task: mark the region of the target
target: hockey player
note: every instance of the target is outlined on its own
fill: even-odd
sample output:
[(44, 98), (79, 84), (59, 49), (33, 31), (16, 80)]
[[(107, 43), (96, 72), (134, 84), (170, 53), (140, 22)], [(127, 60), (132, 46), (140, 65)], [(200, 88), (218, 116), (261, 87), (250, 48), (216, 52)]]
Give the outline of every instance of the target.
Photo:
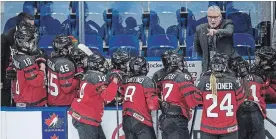
[(152, 79), (157, 83), (159, 82), (162, 77), (166, 74), (166, 71), (168, 67), (168, 60), (171, 53), (172, 55), (173, 51), (172, 50), (168, 50), (164, 52), (161, 54), (161, 59), (163, 66), (164, 67), (160, 69), (154, 73)]
[(154, 82), (150, 78), (146, 76), (148, 72), (149, 68), (148, 63), (144, 57), (135, 57), (130, 60), (129, 66), (130, 70), (130, 77), (124, 81), (121, 87), (121, 91), (124, 98), (123, 107), (123, 131), (124, 129), (126, 139), (157, 139), (154, 131), (152, 118), (151, 115), (151, 111), (159, 109), (158, 97), (156, 92), (156, 88)]
[(106, 64), (107, 63), (104, 57), (97, 53), (93, 53), (95, 54), (90, 55), (86, 64), (87, 66), (87, 72), (86, 70), (84, 76), (82, 79), (80, 85), (80, 91), (79, 98), (74, 99), (69, 110), (69, 114), (73, 117), (72, 122), (74, 126), (78, 131), (80, 139), (105, 139), (105, 135), (101, 126), (101, 119), (103, 115), (105, 103), (110, 102), (115, 96), (117, 92), (118, 87), (118, 83), (121, 79), (120, 75), (116, 73), (111, 73), (108, 75), (106, 75), (108, 68)]
[[(275, 92), (276, 90), (276, 79), (275, 81), (276, 75), (276, 66), (275, 68), (276, 62), (276, 52), (272, 47), (268, 46), (265, 46), (256, 51), (255, 55), (256, 58), (255, 63), (256, 63), (253, 69), (255, 72), (260, 74), (266, 82), (267, 85), (269, 85), (268, 90), (268, 92)], [(266, 94), (266, 102), (271, 103), (276, 102), (275, 99), (276, 101), (275, 95), (272, 93), (268, 93), (270, 94)]]
[(189, 105), (194, 105), (203, 104), (203, 109), (201, 123), (201, 138), (206, 139), (238, 139), (238, 127), (236, 117), (236, 112), (239, 106), (244, 100), (244, 94), (241, 87), (240, 82), (236, 76), (228, 70), (228, 56), (224, 54), (217, 53), (212, 57), (210, 65), (211, 65), (211, 71), (208, 71), (202, 74), (202, 77), (200, 78), (197, 86), (200, 92), (196, 92), (191, 95), (188, 100)]
[(87, 61), (89, 56), (93, 54), (93, 53), (88, 47), (83, 44), (79, 44), (77, 47), (72, 50), (71, 55), (71, 56), (76, 68), (76, 72), (75, 76), (79, 78), (80, 79), (81, 79), (84, 72), (85, 68), (87, 68)]
[[(123, 77), (123, 80), (128, 78), (127, 71), (128, 73), (128, 63), (131, 58), (128, 52), (127, 52), (123, 50), (118, 50), (120, 51), (117, 51), (112, 54), (111, 61), (112, 67), (111, 71), (113, 72), (117, 72), (119, 74)], [(122, 101), (121, 94), (119, 91), (116, 97), (111, 103), (107, 104), (107, 106), (116, 106), (117, 101), (118, 102), (118, 106), (119, 104), (120, 106)]]
[[(251, 72), (249, 72), (249, 64), (245, 60), (240, 57), (236, 57), (233, 61), (231, 66), (237, 76), (241, 78), (241, 83), (243, 87), (245, 94), (246, 98), (244, 102), (242, 103), (238, 109), (237, 114), (237, 118), (239, 130), (239, 139), (265, 139), (265, 134), (264, 119), (266, 116), (266, 106), (265, 99), (262, 97), (267, 93), (273, 93), (267, 90), (268, 85), (265, 82), (262, 77), (262, 76), (257, 73)], [(258, 54), (259, 52), (255, 53)], [(258, 57), (257, 54), (256, 57)], [(252, 125), (250, 126), (247, 125)]]
[(51, 106), (70, 106), (73, 100), (76, 96), (77, 95), (77, 91), (76, 89), (79, 85), (79, 80), (74, 78), (75, 72), (75, 66), (70, 57), (69, 58), (72, 48), (73, 50), (73, 46), (71, 41), (67, 36), (59, 35), (54, 38), (52, 45), (55, 51), (51, 54), (51, 58), (47, 61), (48, 73), (48, 105)]
[(40, 51), (37, 45), (38, 38), (34, 28), (31, 26), (26, 25), (24, 28), (18, 29), (15, 33), (15, 44), (12, 49), (13, 49), (11, 65), (7, 70), (7, 75), (9, 78), (13, 75), (13, 83), (12, 87), (13, 97), (17, 107), (26, 107), (43, 106), (47, 103), (45, 83), (45, 62), (46, 62), (45, 58), (40, 55)]
[[(37, 33), (37, 30), (35, 26), (27, 22), (29, 18), (27, 14), (25, 18), (25, 14), (23, 14), (21, 15), (23, 20), (15, 27), (13, 29), (9, 30), (8, 34), (2, 33), (4, 34), (1, 34), (1, 59), (2, 59), (1, 64), (2, 65), (1, 67), (2, 71), (8, 71), (6, 72), (2, 72), (1, 75), (1, 82), (3, 82), (3, 88), (1, 89), (2, 103), (0, 103), (5, 105), (6, 107), (8, 103), (11, 104), (11, 94), (14, 94), (15, 92), (16, 80), (14, 80), (16, 77), (16, 70), (12, 69), (14, 68), (8, 67), (11, 65), (12, 61), (11, 55), (11, 50), (16, 50), (16, 48), (13, 48), (15, 43), (15, 39), (14, 35), (17, 30), (25, 30), (31, 34)], [(14, 92), (9, 92), (12, 90), (14, 90)], [(11, 105), (14, 106), (14, 104)], [(13, 82), (12, 84), (10, 83)]]
[(160, 79), (161, 87), (161, 94), (162, 98), (161, 107), (162, 114), (159, 118), (160, 125), (160, 129), (162, 132), (162, 139), (189, 139), (188, 123), (191, 117), (191, 108), (186, 102), (186, 96), (198, 89), (194, 86), (193, 81), (191, 76), (185, 67), (184, 58), (180, 55), (176, 53), (168, 54), (169, 58), (168, 62), (167, 75)]
[(125, 73), (126, 74), (128, 70), (128, 63), (131, 57), (130, 56), (128, 52), (127, 54), (127, 52), (123, 50), (121, 50), (114, 52), (112, 55), (111, 59), (111, 63), (113, 67), (112, 69), (114, 70), (118, 70)]
[[(270, 78), (268, 79), (270, 82), (270, 89), (274, 89), (270, 91), (273, 91), (271, 92), (276, 91), (276, 56), (275, 56), (271, 65), (272, 68), (270, 72), (268, 77)], [(276, 103), (276, 97), (274, 96), (275, 97), (271, 96), (267, 96), (269, 99), (270, 97), (270, 102), (272, 103)]]

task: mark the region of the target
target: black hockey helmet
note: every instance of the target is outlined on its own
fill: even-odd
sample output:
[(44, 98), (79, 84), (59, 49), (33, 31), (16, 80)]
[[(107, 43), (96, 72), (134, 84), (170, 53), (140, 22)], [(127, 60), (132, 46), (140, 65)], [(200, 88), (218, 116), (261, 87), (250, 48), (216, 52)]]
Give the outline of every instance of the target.
[(268, 46), (264, 46), (262, 47), (255, 52), (255, 62), (256, 66), (259, 66), (263, 68), (264, 69), (269, 69), (271, 68), (271, 64), (276, 60), (275, 56), (276, 54), (276, 52), (272, 47)]
[(36, 26), (24, 20), (23, 20), (16, 26), (16, 30), (27, 30), (34, 33), (38, 33), (38, 30)]
[(62, 35), (57, 35), (54, 39), (52, 43), (53, 49), (54, 47), (54, 51), (60, 56), (66, 56), (70, 54), (73, 47), (74, 47), (71, 40), (68, 36)]
[(276, 71), (276, 57), (275, 55), (275, 59), (268, 63), (271, 63), (271, 66), (274, 71)]
[(75, 64), (78, 66), (76, 67), (81, 67), (86, 68), (87, 66), (88, 55), (89, 56), (93, 54), (93, 53), (88, 47), (83, 44), (79, 44), (78, 47), (73, 48), (70, 54), (70, 56)]
[(249, 63), (241, 57), (237, 57), (232, 59), (229, 61), (229, 68), (233, 70), (238, 77), (244, 77), (248, 74), (249, 70)]
[(144, 57), (140, 56), (139, 57), (135, 57), (130, 60), (129, 64), (129, 68), (132, 76), (138, 76), (142, 75), (146, 76), (149, 71), (149, 64)]
[(86, 60), (87, 62), (88, 57), (89, 56), (85, 54), (81, 49), (77, 48), (73, 48), (71, 53), (70, 56), (75, 64), (77, 65), (75, 66), (81, 67), (85, 67), (83, 68), (87, 67), (87, 64), (84, 63), (88, 63), (84, 61)]
[(112, 54), (111, 61), (113, 68), (120, 70), (124, 72), (127, 72), (127, 65), (131, 57), (130, 57), (129, 53), (123, 50), (118, 50), (120, 51), (117, 51)]
[(221, 53), (216, 53), (211, 59), (210, 64), (212, 73), (213, 72), (224, 72), (228, 70), (228, 62), (229, 58), (227, 54)]
[(18, 16), (20, 21), (26, 21), (27, 22), (36, 20), (34, 19), (36, 18), (32, 15), (26, 12), (21, 12), (21, 14), (20, 12)]
[(15, 49), (19, 52), (21, 52), (27, 54), (32, 55), (32, 53), (36, 51), (37, 47), (37, 43), (38, 39), (34, 33), (31, 29), (28, 28), (30, 27), (25, 27), (20, 29), (19, 29), (15, 31), (14, 37), (15, 43)]
[(161, 55), (161, 57), (162, 63), (164, 68), (168, 68), (169, 66), (169, 61), (168, 63), (171, 54), (175, 53), (174, 52), (173, 50), (166, 50), (168, 51), (164, 51)]
[(171, 51), (170, 55), (167, 56), (169, 56), (167, 62), (168, 62), (168, 66), (167, 70), (168, 72), (172, 72), (178, 69), (179, 70), (185, 73), (189, 72), (188, 71), (187, 67), (185, 63), (186, 63), (184, 59), (183, 55), (177, 53), (173, 51)]
[(108, 64), (105, 58), (99, 53), (96, 52), (94, 53), (88, 57), (87, 66), (89, 70), (93, 70), (101, 72), (105, 74), (107, 73), (108, 69), (109, 69)]

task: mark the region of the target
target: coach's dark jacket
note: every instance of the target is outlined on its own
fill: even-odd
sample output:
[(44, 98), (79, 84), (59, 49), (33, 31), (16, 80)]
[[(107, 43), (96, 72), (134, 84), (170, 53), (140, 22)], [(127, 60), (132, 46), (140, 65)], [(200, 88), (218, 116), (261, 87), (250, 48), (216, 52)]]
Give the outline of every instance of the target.
[[(238, 54), (234, 51), (233, 46), (233, 38), (234, 26), (231, 20), (223, 20), (218, 29), (215, 39), (217, 43), (215, 44), (217, 53), (225, 53), (232, 57), (236, 57)], [(209, 60), (210, 62), (209, 56), (208, 39), (208, 35), (207, 37), (208, 32), (207, 28), (210, 28), (207, 22), (203, 24), (197, 26), (194, 41), (194, 45), (198, 55), (202, 57), (202, 70), (203, 72), (208, 70)]]

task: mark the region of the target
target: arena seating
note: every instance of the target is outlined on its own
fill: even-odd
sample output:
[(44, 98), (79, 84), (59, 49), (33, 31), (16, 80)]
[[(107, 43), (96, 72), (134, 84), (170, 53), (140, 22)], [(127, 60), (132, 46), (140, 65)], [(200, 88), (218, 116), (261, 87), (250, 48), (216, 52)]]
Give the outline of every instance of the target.
[[(220, 2), (214, 1), (210, 2), (206, 1), (202, 2), (117, 2), (84, 2), (84, 21), (79, 21), (79, 2), (58, 2), (54, 1), (40, 2), (5, 2), (4, 17), (4, 23), (1, 27), (3, 33), (17, 24), (17, 19), (16, 15), (22, 11), (30, 13), (34, 15), (39, 15), (36, 21), (36, 25), (40, 28), (40, 40), (39, 45), (48, 52), (52, 51), (51, 42), (55, 35), (59, 34), (72, 35), (78, 38), (79, 34), (79, 23), (84, 23), (84, 28), (85, 44), (93, 50), (109, 55), (122, 46), (129, 49), (133, 55), (137, 55), (142, 52), (145, 56), (152, 57), (159, 56), (161, 52), (167, 49), (173, 49), (177, 47), (184, 47), (187, 57), (195, 57), (193, 45), (193, 39), (195, 30), (197, 25), (207, 22), (206, 14), (209, 6), (214, 5), (218, 5), (225, 14), (225, 18), (232, 20), (235, 26), (234, 42), (235, 48), (242, 56), (247, 56), (247, 48), (254, 48), (250, 51), (253, 56), (256, 39), (259, 39), (258, 32), (256, 28), (259, 15), (255, 10), (259, 5), (253, 2)], [(159, 41), (165, 37), (170, 39), (168, 43), (166, 39)], [(149, 17), (145, 17), (145, 13), (149, 13)], [(140, 45), (143, 45), (144, 50)], [(246, 46), (246, 48), (239, 47)], [(147, 29), (147, 24), (149, 25)]]

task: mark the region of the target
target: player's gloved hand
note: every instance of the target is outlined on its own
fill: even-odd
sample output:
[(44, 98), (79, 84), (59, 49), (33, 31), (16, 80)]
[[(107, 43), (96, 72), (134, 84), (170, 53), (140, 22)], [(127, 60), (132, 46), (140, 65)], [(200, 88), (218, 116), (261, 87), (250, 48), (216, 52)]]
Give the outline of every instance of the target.
[(116, 77), (117, 78), (119, 83), (122, 81), (122, 76), (119, 72), (115, 71), (112, 71), (109, 75), (109, 81), (110, 81), (114, 80), (112, 79)]
[(84, 70), (82, 66), (78, 66), (76, 70), (77, 73), (82, 72), (83, 74)]
[(17, 75), (16, 70), (12, 69), (10, 69), (6, 71), (6, 78), (12, 80), (16, 79)]
[(75, 74), (74, 77), (76, 79), (81, 80), (84, 76), (84, 72), (79, 72)]
[(83, 78), (84, 76), (84, 69), (81, 67), (77, 67), (76, 72), (76, 74), (74, 76), (75, 79), (79, 79), (79, 80)]
[(39, 66), (42, 62), (43, 64), (44, 62), (45, 66), (48, 58), (48, 55), (45, 53), (47, 52), (45, 52), (41, 49), (37, 49), (34, 53), (33, 55), (35, 56), (35, 60)]
[(118, 101), (118, 105), (122, 105), (123, 102), (123, 98), (118, 94), (119, 95), (115, 97), (115, 101)]

